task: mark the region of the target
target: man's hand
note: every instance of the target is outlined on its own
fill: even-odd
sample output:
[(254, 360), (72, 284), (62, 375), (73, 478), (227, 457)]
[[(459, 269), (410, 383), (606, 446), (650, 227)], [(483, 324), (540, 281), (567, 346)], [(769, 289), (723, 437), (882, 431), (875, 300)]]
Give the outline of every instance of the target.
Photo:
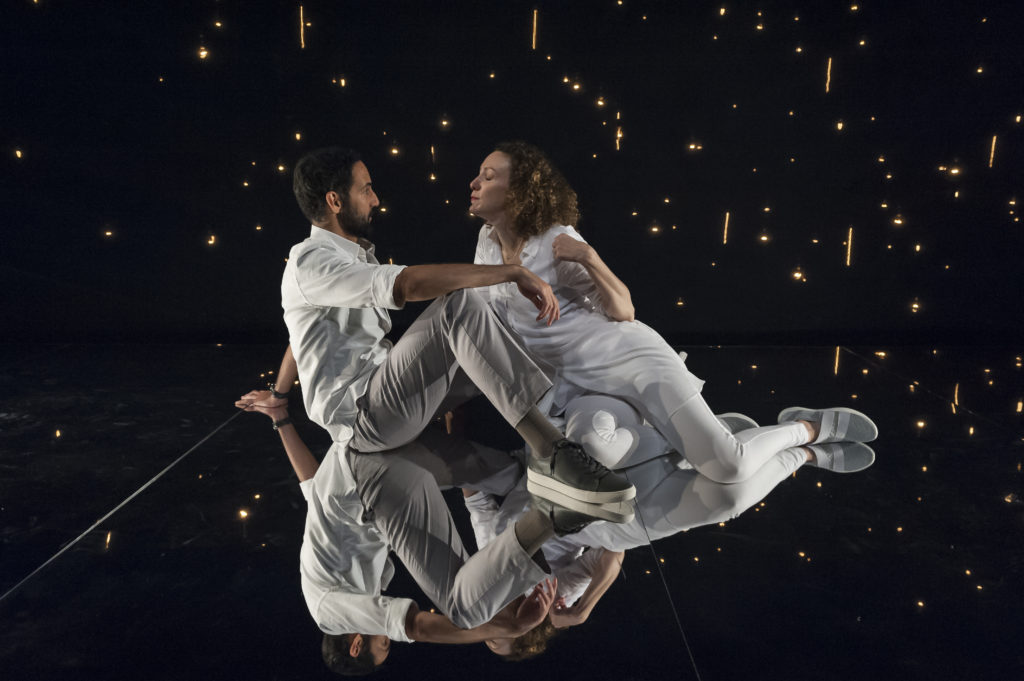
[(584, 242), (573, 238), (566, 234), (560, 234), (553, 240), (552, 245), (553, 255), (556, 260), (575, 262), (587, 265), (593, 255), (594, 250), (591, 246)]
[(521, 294), (533, 303), (539, 311), (537, 322), (546, 319), (548, 327), (561, 316), (558, 303), (550, 286), (526, 268), (520, 267), (515, 282)]
[(518, 635), (522, 635), (531, 630), (542, 622), (553, 604), (557, 590), (557, 579), (551, 578), (537, 585), (531, 594), (522, 601), (516, 613), (515, 618), (519, 631)]
[(581, 611), (577, 605), (571, 606), (566, 606), (564, 598), (558, 597), (554, 602), (551, 609), (550, 616), (552, 624), (555, 628), (560, 629), (566, 628), (580, 624), (586, 621), (587, 615)]
[(274, 398), (269, 390), (254, 390), (242, 396), (239, 400), (235, 402), (235, 406), (246, 411), (253, 411), (265, 414), (275, 421), (280, 420), (287, 416), (287, 410), (288, 400)]

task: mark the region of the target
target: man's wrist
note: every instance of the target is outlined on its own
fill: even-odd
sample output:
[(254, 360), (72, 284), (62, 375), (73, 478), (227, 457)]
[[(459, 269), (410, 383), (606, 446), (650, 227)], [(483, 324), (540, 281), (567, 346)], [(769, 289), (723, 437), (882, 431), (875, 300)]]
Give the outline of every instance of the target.
[(287, 400), (289, 391), (279, 392), (276, 388), (276, 383), (268, 384), (268, 388), (273, 398), (278, 399), (282, 399)]

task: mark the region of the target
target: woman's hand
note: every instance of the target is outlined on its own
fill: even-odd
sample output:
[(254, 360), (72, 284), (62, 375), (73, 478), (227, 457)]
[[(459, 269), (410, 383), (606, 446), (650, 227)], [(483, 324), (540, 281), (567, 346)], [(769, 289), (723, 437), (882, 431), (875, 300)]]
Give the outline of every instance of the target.
[(560, 234), (553, 240), (552, 245), (553, 255), (556, 260), (575, 262), (587, 265), (591, 260), (594, 254), (594, 250), (591, 246), (584, 242), (573, 238), (566, 234)]
[(568, 628), (585, 622), (587, 618), (587, 614), (582, 612), (576, 605), (572, 606), (566, 606), (564, 598), (558, 597), (551, 606), (550, 617), (553, 626), (558, 629)]
[(537, 585), (531, 594), (523, 600), (518, 609), (515, 618), (520, 630), (518, 636), (528, 632), (541, 623), (548, 614), (554, 602), (557, 591), (557, 579), (551, 578)]

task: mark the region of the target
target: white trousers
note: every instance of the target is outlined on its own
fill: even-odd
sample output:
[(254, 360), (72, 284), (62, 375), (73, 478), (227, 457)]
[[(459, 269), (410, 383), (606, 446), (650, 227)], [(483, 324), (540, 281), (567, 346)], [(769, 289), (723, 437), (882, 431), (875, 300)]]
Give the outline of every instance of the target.
[[(566, 407), (566, 433), (570, 440), (582, 442), (592, 456), (611, 469), (635, 465), (675, 449), (702, 475), (715, 482), (734, 483), (749, 479), (779, 451), (808, 443), (809, 435), (802, 424), (791, 423), (749, 429), (733, 434), (715, 416), (699, 393), (688, 397), (671, 414), (661, 406), (650, 405), (645, 409), (634, 408), (631, 404), (605, 395), (586, 395), (573, 399)], [(642, 426), (642, 417), (646, 417), (656, 431)]]
[(441, 492), (441, 487), (465, 486), (499, 495), (507, 494), (521, 474), (520, 465), (508, 454), (442, 433), (439, 428), (429, 428), (413, 443), (385, 453), (347, 453), (359, 496), (369, 516), (424, 593), (459, 628), (472, 628), (491, 620), (504, 606), (548, 576), (519, 544), (513, 527), (509, 527), (483, 550), (469, 557)]
[(433, 418), (463, 373), (482, 392), (508, 423), (515, 426), (551, 387), (551, 383), (508, 332), (478, 293), (470, 289), (461, 289), (436, 299), (416, 320), (393, 347), (384, 363), (375, 371), (362, 398), (350, 447), (364, 453), (391, 449), (413, 441)]

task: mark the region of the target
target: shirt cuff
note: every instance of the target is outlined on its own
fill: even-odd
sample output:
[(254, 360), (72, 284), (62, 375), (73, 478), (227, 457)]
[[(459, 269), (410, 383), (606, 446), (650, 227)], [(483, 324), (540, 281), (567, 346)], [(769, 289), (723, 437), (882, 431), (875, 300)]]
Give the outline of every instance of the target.
[(374, 268), (371, 285), (371, 295), (374, 302), (372, 306), (390, 309), (401, 309), (405, 306), (397, 304), (394, 297), (394, 285), (399, 273), (406, 267), (402, 265), (389, 265), (379, 265)]

